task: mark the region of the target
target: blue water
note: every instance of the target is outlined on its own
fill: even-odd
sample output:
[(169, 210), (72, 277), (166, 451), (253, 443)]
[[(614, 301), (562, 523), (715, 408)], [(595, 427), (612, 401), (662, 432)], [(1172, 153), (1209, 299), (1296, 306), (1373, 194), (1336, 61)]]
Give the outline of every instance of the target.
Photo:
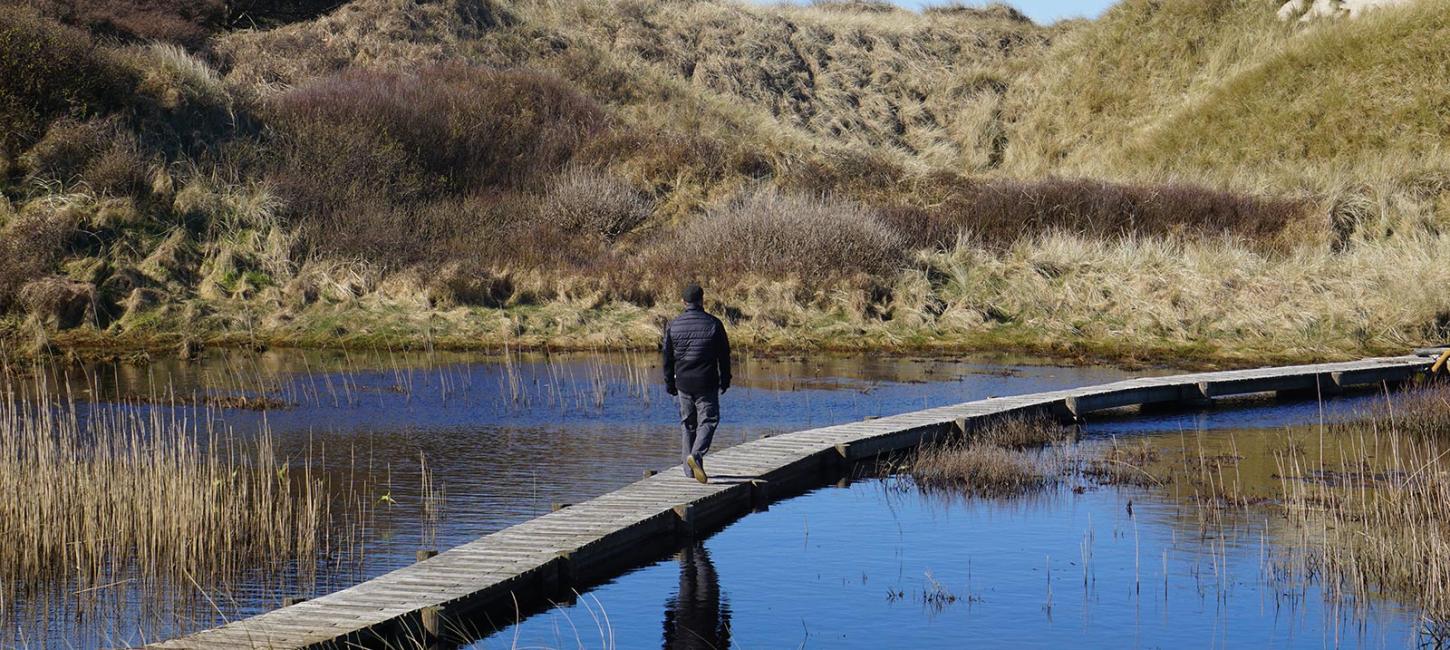
[[(1161, 647), (1253, 648), (1416, 647), (1422, 643), (1418, 610), (1383, 598), (1327, 597), (1317, 584), (1276, 570), (1296, 536), (1283, 519), (1266, 508), (1226, 512), (1223, 523), (1203, 527), (1193, 504), (1150, 489), (1106, 487), (1077, 478), (1040, 493), (1008, 499), (978, 499), (922, 492), (904, 477), (886, 477), (823, 489), (773, 505), (768, 512), (750, 515), (671, 558), (643, 567), (588, 591), (575, 604), (556, 607), (477, 642), (474, 647), (760, 648)], [(1184, 430), (1248, 439), (1285, 424), (1318, 421), (1320, 405), (1267, 403), (1231, 410), (1107, 420), (1084, 427), (1085, 445), (1125, 436), (1180, 436)], [(1339, 417), (1374, 400), (1370, 397), (1325, 403), (1325, 419)]]
[[(122, 584), (106, 593), (117, 596), (103, 611), (74, 609), (62, 597), (55, 603), (18, 603), (43, 610), (9, 619), (0, 646), (90, 647), (135, 644), (275, 608), (285, 596), (316, 596), (411, 563), (419, 549), (446, 549), (549, 511), (553, 502), (578, 502), (632, 483), (647, 469), (663, 469), (680, 462), (675, 407), (664, 391), (655, 355), (523, 355), (509, 359), (487, 355), (360, 354), (280, 350), (257, 355), (217, 354), (191, 364), (172, 360), (142, 366), (110, 365), (61, 369), (75, 394), (100, 400), (104, 408), (144, 414), (155, 409), (173, 409), (191, 420), (212, 419), (245, 440), (266, 426), (284, 457), (322, 459), (334, 490), (349, 487), (354, 468), (372, 484), (364, 498), (374, 504), (373, 520), (365, 535), (366, 561), (318, 576), (316, 584), (299, 584), (289, 576), (259, 571), (222, 590), (211, 588), (175, 613), (165, 603), (144, 611), (138, 604), (151, 598)], [(719, 449), (774, 433), (847, 422), (984, 398), (1108, 382), (1142, 374), (1109, 367), (1055, 367), (1012, 358), (910, 359), (844, 355), (768, 358), (740, 354), (737, 359), (735, 387), (722, 399), (722, 426), (715, 443)], [(172, 394), (184, 401), (210, 395), (266, 395), (288, 405), (263, 412), (169, 404)], [(426, 526), (421, 513), (419, 459), (423, 459), (446, 496), (435, 531)], [(383, 493), (397, 505), (379, 505)]]

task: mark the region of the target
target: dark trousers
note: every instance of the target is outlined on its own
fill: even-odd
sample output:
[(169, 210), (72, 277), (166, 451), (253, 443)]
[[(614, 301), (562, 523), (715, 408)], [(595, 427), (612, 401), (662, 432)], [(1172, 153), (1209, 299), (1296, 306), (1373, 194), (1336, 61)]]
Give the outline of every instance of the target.
[(682, 460), (689, 456), (702, 457), (708, 452), (719, 421), (719, 394), (717, 389), (692, 395), (681, 390), (677, 398), (682, 428)]

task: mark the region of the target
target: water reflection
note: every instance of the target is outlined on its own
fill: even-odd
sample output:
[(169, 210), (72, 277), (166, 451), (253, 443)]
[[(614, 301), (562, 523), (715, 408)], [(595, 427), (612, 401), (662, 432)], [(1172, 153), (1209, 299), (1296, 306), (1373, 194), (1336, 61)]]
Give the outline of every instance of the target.
[[(87, 616), (45, 602), (7, 604), (41, 610), (30, 620), (1, 619), (0, 647), (40, 639), (81, 647), (138, 643), (274, 608), (287, 596), (314, 597), (413, 562), (419, 548), (446, 549), (549, 511), (552, 502), (577, 503), (637, 480), (643, 471), (678, 465), (678, 422), (673, 403), (665, 396), (654, 354), (419, 354), (276, 350), (257, 354), (214, 354), (192, 364), (171, 359), (148, 365), (104, 364), (51, 368), (50, 386), (69, 386), (69, 394), (115, 404), (120, 413), (144, 414), (156, 409), (186, 420), (212, 419), (243, 441), (267, 425), (281, 457), (322, 459), (312, 475), (368, 504), (374, 518), (360, 534), (361, 568), (319, 567), (316, 585), (278, 584), (278, 577), (263, 570), (221, 592), (209, 590), (193, 594), (202, 611), (154, 617), (130, 610)], [(1028, 360), (999, 358), (905, 359), (851, 354), (769, 359), (742, 355), (715, 446), (722, 448), (768, 435), (979, 399), (1114, 381), (1131, 374), (1115, 368), (1020, 365)], [(426, 459), (429, 475), (446, 496), (436, 531), (426, 521), (428, 497), (420, 461)], [(268, 397), (286, 406), (261, 410), (226, 407), (236, 397)], [(139, 602), (147, 593), (125, 582), (102, 592), (122, 603)], [(650, 639), (659, 634), (662, 594), (651, 598)]]
[[(1306, 532), (1271, 507), (1219, 508), (1199, 505), (1208, 489), (1188, 479), (1150, 485), (1108, 485), (1075, 479), (1026, 497), (994, 500), (919, 491), (908, 478), (892, 477), (814, 491), (733, 523), (677, 557), (638, 569), (589, 591), (589, 601), (606, 610), (618, 647), (646, 647), (655, 643), (663, 619), (665, 647), (959, 647), (981, 643), (1002, 647), (1442, 647), (1444, 631), (1426, 622), (1422, 610), (1387, 593), (1359, 592), (1330, 584), (1301, 564)], [(1182, 415), (1144, 416), (1141, 429), (1110, 420), (1085, 426), (1081, 453), (1112, 444), (1109, 438), (1131, 435), (1163, 464), (1261, 501), (1281, 479), (1272, 458), (1286, 445), (1319, 455), (1318, 405), (1267, 404), (1254, 407), (1268, 429), (1230, 428), (1241, 416), (1228, 410), (1195, 414), (1205, 425), (1200, 431), (1182, 429)], [(551, 622), (579, 615), (565, 607), (530, 618), (473, 646), (495, 648), (501, 640), (518, 639), (524, 646), (543, 642)], [(687, 609), (698, 621), (688, 639), (678, 631)], [(1326, 420), (1358, 402), (1352, 400), (1327, 406)], [(1306, 428), (1282, 431), (1285, 410)], [(1333, 465), (1336, 443), (1326, 439), (1323, 452)], [(1156, 463), (1147, 468), (1160, 478), (1169, 476)]]
[(727, 599), (722, 598), (719, 579), (708, 551), (702, 542), (697, 542), (681, 550), (676, 556), (679, 566), (679, 589), (665, 604), (663, 647), (672, 650), (713, 650), (731, 647), (731, 608)]

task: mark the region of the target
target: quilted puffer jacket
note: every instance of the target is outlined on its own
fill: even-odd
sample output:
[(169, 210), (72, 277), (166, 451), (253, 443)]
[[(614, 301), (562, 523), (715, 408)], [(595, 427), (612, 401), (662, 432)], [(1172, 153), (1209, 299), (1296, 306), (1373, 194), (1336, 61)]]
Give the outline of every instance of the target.
[(698, 305), (689, 305), (686, 310), (667, 325), (661, 346), (666, 387), (672, 394), (677, 390), (690, 394), (700, 394), (719, 389), (729, 389), (731, 382), (731, 367), (729, 342), (723, 323)]

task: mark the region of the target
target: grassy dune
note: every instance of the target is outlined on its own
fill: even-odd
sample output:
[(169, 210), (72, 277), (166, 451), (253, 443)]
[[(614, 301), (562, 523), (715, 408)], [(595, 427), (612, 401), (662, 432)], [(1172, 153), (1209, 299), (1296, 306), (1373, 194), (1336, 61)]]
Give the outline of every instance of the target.
[(1425, 0), (1353, 20), (1284, 25), (1261, 1), (1125, 0), (1100, 19), (1037, 26), (1007, 7), (940, 6), (919, 14), (865, 1), (774, 7), (723, 1), (369, 0), (201, 5), (50, 0), (0, 4), (0, 115), (9, 126), (0, 142), (0, 339), (25, 352), (168, 345), (185, 338), (268, 344), (484, 347), (507, 344), (583, 347), (652, 345), (683, 281), (700, 276), (745, 346), (765, 348), (1018, 349), (1069, 355), (1218, 364), (1348, 356), (1443, 340), (1450, 317), (1439, 251), (1450, 204), (1443, 157), (1446, 0)]

